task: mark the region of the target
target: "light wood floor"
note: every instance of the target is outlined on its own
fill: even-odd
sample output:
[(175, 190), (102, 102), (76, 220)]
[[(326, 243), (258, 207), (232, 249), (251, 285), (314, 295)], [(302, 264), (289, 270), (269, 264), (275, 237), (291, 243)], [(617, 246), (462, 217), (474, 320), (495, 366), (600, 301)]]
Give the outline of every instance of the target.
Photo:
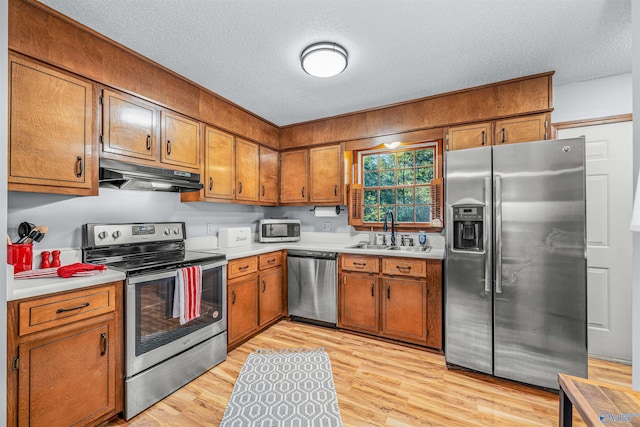
[[(558, 426), (558, 394), (482, 375), (446, 370), (444, 356), (347, 333), (284, 320), (280, 322), (231, 352), (225, 361), (128, 422), (118, 419), (105, 425), (156, 426), (217, 426), (221, 420), (235, 381), (248, 354), (257, 349), (300, 347), (325, 347), (331, 360), (341, 416), (345, 426)], [(630, 387), (631, 379), (631, 366), (589, 359), (589, 378)], [(574, 426), (584, 426), (576, 414), (574, 409)]]

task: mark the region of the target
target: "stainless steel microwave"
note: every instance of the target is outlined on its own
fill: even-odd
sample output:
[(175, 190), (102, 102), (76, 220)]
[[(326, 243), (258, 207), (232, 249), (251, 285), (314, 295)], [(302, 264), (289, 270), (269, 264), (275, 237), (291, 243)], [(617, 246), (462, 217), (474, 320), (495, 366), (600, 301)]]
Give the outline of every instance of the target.
[(282, 242), (299, 241), (301, 234), (301, 224), (300, 220), (294, 219), (265, 219), (259, 221), (259, 242), (263, 243), (276, 242)]

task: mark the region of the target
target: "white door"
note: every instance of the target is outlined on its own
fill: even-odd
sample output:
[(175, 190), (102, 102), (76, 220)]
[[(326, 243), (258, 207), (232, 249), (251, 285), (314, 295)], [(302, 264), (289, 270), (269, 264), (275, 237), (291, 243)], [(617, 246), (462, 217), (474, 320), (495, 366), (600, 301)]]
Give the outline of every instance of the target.
[(584, 135), (586, 139), (587, 227), (587, 283), (588, 351), (591, 356), (631, 361), (631, 256), (632, 236), (629, 228), (631, 217), (633, 198), (632, 147), (632, 121), (558, 130), (558, 138), (570, 138)]

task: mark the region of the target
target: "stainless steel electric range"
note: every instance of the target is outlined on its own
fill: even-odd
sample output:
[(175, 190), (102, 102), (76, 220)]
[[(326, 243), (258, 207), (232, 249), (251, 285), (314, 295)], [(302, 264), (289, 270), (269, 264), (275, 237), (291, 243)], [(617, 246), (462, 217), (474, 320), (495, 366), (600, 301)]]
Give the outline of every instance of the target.
[[(186, 231), (184, 222), (163, 223), (83, 224), (83, 260), (88, 263), (105, 264), (110, 268), (124, 272), (126, 276), (124, 293), (125, 418), (129, 419), (227, 358), (226, 257), (221, 254), (185, 250)], [(199, 264), (202, 270), (201, 315), (181, 326), (179, 319), (172, 316), (178, 269)]]

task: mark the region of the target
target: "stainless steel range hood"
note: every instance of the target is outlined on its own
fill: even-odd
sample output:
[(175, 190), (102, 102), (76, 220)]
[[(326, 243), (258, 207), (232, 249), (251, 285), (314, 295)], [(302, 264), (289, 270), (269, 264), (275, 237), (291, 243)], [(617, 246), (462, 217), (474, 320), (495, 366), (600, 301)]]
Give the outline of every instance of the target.
[(200, 174), (168, 169), (147, 166), (137, 165), (109, 159), (100, 159), (99, 183), (101, 187), (132, 190), (175, 192), (183, 192), (198, 191), (204, 187), (200, 182)]

